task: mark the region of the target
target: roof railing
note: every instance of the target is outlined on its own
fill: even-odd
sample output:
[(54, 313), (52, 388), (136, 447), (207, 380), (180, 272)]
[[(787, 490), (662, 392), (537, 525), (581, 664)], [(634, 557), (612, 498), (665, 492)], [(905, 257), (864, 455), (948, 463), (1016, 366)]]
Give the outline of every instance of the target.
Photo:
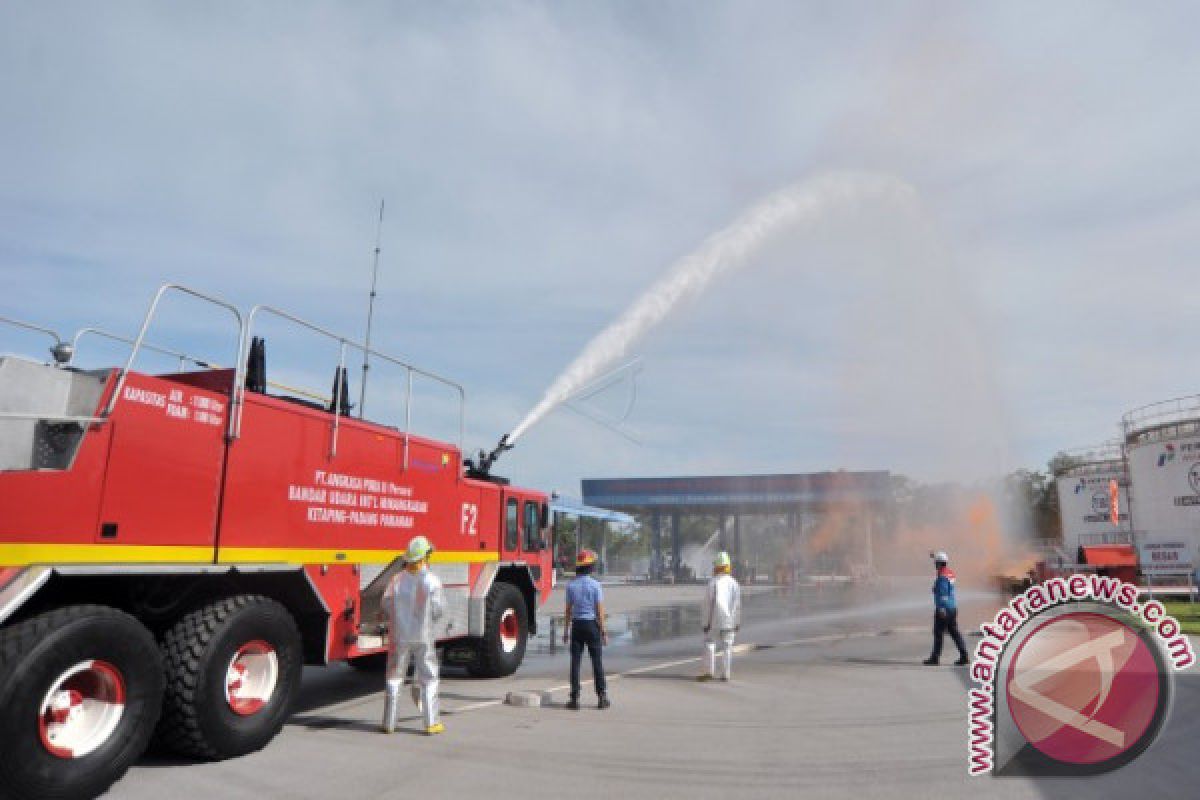
[[(458, 397), (458, 447), (461, 452), (465, 437), (466, 398), (464, 388), (456, 382), (328, 330), (289, 313), (266, 305), (255, 306), (246, 317), (234, 305), (220, 298), (179, 285), (167, 283), (158, 288), (149, 306), (136, 336), (130, 338), (92, 327), (83, 328), (68, 342), (52, 329), (15, 319), (0, 316), (0, 323), (44, 334), (53, 339), (55, 345), (51, 352), (60, 364), (69, 364), (80, 340), (87, 336), (96, 336), (131, 345), (128, 357), (119, 370), (113, 390), (105, 406), (95, 418), (77, 418), (81, 421), (101, 422), (110, 417), (139, 353), (146, 350), (180, 359), (181, 368), (188, 362), (207, 368), (219, 369), (219, 365), (192, 356), (180, 351), (148, 343), (147, 333), (158, 312), (163, 297), (169, 293), (180, 293), (216, 306), (230, 313), (235, 320), (238, 333), (238, 350), (227, 432), (229, 439), (240, 436), (248, 353), (255, 320), (261, 315), (274, 316), (336, 342), (339, 348), (338, 377), (334, 389), (334, 398), (341, 396), (347, 350), (352, 350), (403, 369), (406, 375), (404, 433), (405, 450), (404, 465), (408, 469), (412, 421), (413, 377), (428, 379), (451, 389)], [(342, 414), (333, 413), (333, 450), (336, 454), (337, 434)], [(362, 404), (360, 400), (359, 419), (362, 419)], [(269, 386), (281, 386), (270, 381)]]
[[(140, 348), (178, 359), (181, 372), (188, 362), (205, 369), (220, 369), (219, 365), (190, 355), (184, 352), (149, 343), (144, 341)], [(72, 362), (78, 355), (80, 341), (87, 335), (134, 346), (135, 340), (131, 338), (93, 327), (85, 327), (76, 332), (72, 340)]]
[(1141, 430), (1200, 418), (1200, 395), (1190, 395), (1150, 404), (1136, 408), (1122, 415), (1122, 431), (1126, 437)]
[[(124, 367), (122, 367), (109, 402), (101, 416), (107, 417), (111, 415), (128, 375), (132, 368), (138, 354), (143, 349), (148, 329), (156, 314), (160, 300), (169, 292), (178, 292), (217, 306), (230, 312), (237, 322), (240, 343), (244, 338), (243, 333), (245, 327), (241, 313), (236, 307), (224, 300), (186, 287), (174, 284), (164, 284), (156, 292), (142, 323)], [(233, 393), (232, 404), (237, 405), (239, 401), (239, 394), (236, 388)], [(234, 413), (229, 416), (233, 421)]]
[[(334, 397), (339, 397), (342, 391), (341, 380), (345, 372), (347, 348), (402, 368), (406, 376), (404, 434), (405, 449), (404, 468), (408, 469), (411, 432), (413, 376), (421, 376), (450, 388), (459, 396), (458, 428), (458, 449), (462, 451), (465, 435), (465, 420), (466, 406), (465, 391), (460, 384), (352, 340), (284, 311), (265, 305), (258, 305), (253, 308), (247, 318), (238, 357), (238, 371), (235, 381), (236, 393), (243, 392), (247, 367), (246, 363), (255, 320), (261, 315), (269, 315), (279, 318), (336, 342), (339, 349), (338, 369)], [(235, 439), (241, 429), (242, 405), (239, 401), (231, 434)], [(335, 413), (331, 455), (335, 455), (340, 415)], [(362, 419), (362, 406), (360, 402), (359, 419)]]
[(54, 346), (49, 350), (57, 363), (61, 364), (69, 362), (72, 352), (70, 345), (54, 330), (40, 325), (13, 318), (0, 316), (0, 323), (25, 330), (46, 335), (54, 340)]
[(1065, 462), (1055, 471), (1059, 474), (1074, 469), (1111, 462), (1124, 460), (1124, 453), (1121, 441), (1111, 440), (1089, 447), (1075, 448), (1061, 451), (1055, 455), (1054, 460)]

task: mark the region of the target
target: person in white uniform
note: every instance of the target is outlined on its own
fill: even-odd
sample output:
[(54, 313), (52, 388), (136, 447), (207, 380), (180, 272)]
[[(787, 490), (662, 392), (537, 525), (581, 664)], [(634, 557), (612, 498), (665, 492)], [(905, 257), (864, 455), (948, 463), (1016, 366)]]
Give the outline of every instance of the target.
[(422, 713), (426, 734), (443, 733), (444, 727), (439, 719), (438, 694), (438, 666), (436, 649), (435, 624), (443, 615), (445, 607), (443, 587), (440, 581), (429, 569), (429, 560), (434, 548), (424, 536), (417, 536), (412, 539), (405, 553), (405, 568), (392, 578), (383, 596), (383, 608), (388, 621), (389, 645), (386, 678), (386, 698), (382, 728), (385, 733), (394, 733), (398, 714), (399, 697), (410, 663), (414, 664), (414, 683), (411, 697)]
[(705, 649), (705, 672), (698, 677), (702, 682), (716, 678), (726, 681), (731, 679), (733, 649), (736, 633), (740, 628), (740, 586), (731, 574), (731, 561), (728, 554), (723, 551), (717, 554), (713, 564), (714, 574), (707, 586), (704, 617)]

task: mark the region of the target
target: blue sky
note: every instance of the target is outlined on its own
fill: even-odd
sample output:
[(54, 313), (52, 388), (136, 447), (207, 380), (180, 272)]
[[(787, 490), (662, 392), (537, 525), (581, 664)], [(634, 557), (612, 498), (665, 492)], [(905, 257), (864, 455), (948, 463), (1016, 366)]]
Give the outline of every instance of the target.
[[(269, 302), (339, 330), (361, 332), (378, 200), (388, 199), (375, 342), (467, 385), (470, 445), (489, 445), (533, 405), (561, 367), (668, 266), (767, 192), (831, 169), (863, 169), (895, 175), (918, 189), (938, 243), (917, 242), (903, 223), (871, 208), (788, 239), (678, 312), (636, 348), (645, 361), (632, 420), (643, 443), (636, 446), (566, 412), (535, 428), (503, 463), (517, 481), (576, 491), (580, 476), (887, 468), (926, 478), (977, 477), (1018, 466), (1038, 467), (1057, 450), (1111, 438), (1125, 409), (1198, 391), (1191, 331), (1200, 300), (1192, 289), (1200, 230), (1198, 11), (1184, 3), (572, 3), (255, 3), (192, 7), (144, 3), (6, 5), (0, 12), (0, 312), (71, 330), (89, 323), (130, 332), (157, 284), (170, 280), (219, 293), (244, 306)], [(226, 348), (213, 315), (174, 315), (159, 337), (197, 350)], [(5, 337), (2, 349), (33, 350), (38, 341)]]

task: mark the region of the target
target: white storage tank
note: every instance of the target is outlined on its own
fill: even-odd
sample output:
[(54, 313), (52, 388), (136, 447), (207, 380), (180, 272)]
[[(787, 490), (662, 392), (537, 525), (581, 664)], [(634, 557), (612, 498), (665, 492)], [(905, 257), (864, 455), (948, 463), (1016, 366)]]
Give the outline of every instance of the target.
[[(1113, 441), (1094, 447), (1065, 451), (1054, 458), (1056, 484), (1063, 537), (1063, 549), (1073, 559), (1081, 562), (1078, 552), (1081, 545), (1128, 544), (1132, 540), (1129, 507), (1129, 476), (1120, 442)], [(1110, 510), (1110, 483), (1115, 480), (1118, 485), (1119, 515), (1116, 523), (1112, 522)]]
[(1132, 487), (1130, 510), (1141, 570), (1147, 577), (1190, 574), (1200, 559), (1200, 419), (1200, 396), (1190, 396), (1145, 406), (1126, 413), (1122, 420), (1126, 455)]

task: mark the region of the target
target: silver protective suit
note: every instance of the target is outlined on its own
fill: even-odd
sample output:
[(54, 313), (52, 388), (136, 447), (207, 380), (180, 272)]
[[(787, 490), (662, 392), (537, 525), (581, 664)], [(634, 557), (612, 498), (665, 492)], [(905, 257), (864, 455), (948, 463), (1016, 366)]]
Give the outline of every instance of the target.
[(740, 625), (741, 606), (739, 584), (730, 574), (718, 574), (709, 581), (706, 592), (705, 615), (705, 662), (707, 675), (727, 680), (731, 679), (733, 651), (736, 630)]
[(395, 729), (400, 695), (409, 664), (414, 666), (413, 700), (421, 711), (426, 729), (439, 722), (438, 695), (438, 671), (435, 624), (443, 617), (445, 607), (444, 594), (441, 581), (426, 568), (415, 571), (403, 570), (393, 577), (383, 596), (383, 609), (388, 621), (389, 645), (386, 679), (387, 692), (383, 726), (389, 732)]

